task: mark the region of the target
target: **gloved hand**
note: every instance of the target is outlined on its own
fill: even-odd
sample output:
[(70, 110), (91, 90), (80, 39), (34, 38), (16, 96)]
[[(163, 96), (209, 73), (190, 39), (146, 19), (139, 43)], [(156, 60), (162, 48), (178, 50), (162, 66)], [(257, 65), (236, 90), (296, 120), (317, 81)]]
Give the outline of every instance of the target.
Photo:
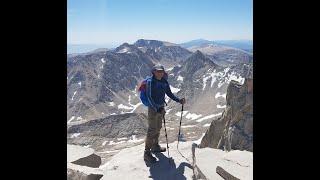
[(163, 114), (167, 113), (166, 112), (164, 108), (165, 107), (160, 107), (157, 112)]
[(185, 104), (186, 101), (185, 98), (181, 98), (183, 99), (180, 99), (180, 103), (183, 104)]

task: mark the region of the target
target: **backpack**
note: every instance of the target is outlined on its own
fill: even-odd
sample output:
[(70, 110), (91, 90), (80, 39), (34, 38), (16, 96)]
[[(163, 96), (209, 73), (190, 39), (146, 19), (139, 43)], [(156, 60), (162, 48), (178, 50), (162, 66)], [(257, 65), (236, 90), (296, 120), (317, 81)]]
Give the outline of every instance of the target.
[(140, 94), (140, 99), (142, 103), (146, 106), (150, 106), (147, 96), (146, 91), (147, 80), (152, 77), (148, 77), (146, 78), (142, 81), (138, 87), (138, 91)]
[[(147, 80), (151, 79), (153, 77), (147, 76), (138, 86), (137, 88), (139, 93), (140, 93), (140, 97), (139, 95), (141, 101), (145, 106), (149, 107), (150, 105), (149, 101), (148, 100), (146, 92)], [(165, 71), (164, 78), (166, 81), (168, 77), (168, 75)], [(167, 104), (166, 101), (165, 104)]]

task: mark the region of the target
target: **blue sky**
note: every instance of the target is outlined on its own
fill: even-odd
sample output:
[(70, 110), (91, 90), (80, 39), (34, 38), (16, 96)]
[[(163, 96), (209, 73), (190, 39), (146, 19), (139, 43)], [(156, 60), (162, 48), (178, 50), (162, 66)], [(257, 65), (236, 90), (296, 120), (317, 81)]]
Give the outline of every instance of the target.
[(111, 45), (120, 44), (125, 42), (132, 43), (141, 38), (148, 39), (154, 39), (178, 43), (201, 38), (211, 40), (232, 40), (247, 39), (252, 40), (253, 32), (253, 4), (252, 0), (68, 0), (67, 15), (67, 44), (100, 44)]

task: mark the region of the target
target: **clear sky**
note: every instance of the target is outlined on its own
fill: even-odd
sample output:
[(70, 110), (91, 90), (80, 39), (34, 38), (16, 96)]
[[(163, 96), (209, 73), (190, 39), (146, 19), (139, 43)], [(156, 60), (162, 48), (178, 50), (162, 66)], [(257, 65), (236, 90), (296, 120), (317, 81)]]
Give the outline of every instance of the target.
[(132, 43), (141, 38), (146, 39), (153, 39), (167, 41), (175, 43), (180, 43), (195, 39), (203, 38), (209, 40), (252, 40), (253, 34), (253, 4), (252, 0), (68, 0), (67, 15), (67, 44), (118, 44), (126, 42)]

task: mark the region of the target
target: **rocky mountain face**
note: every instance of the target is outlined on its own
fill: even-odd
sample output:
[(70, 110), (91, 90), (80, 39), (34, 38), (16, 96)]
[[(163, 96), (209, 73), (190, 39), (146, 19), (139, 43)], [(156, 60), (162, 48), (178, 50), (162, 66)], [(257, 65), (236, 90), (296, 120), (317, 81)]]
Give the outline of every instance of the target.
[[(200, 124), (206, 127), (212, 118), (221, 115), (225, 106), (226, 98), (225, 100), (227, 86), (231, 80), (235, 80), (243, 84), (245, 71), (238, 66), (225, 68), (218, 65), (213, 62), (205, 55), (199, 51), (195, 51), (185, 62), (169, 71), (169, 76), (168, 80), (175, 91), (178, 97), (184, 97), (188, 100), (184, 108), (185, 111), (183, 115), (186, 125), (191, 125)], [(167, 99), (168, 105), (167, 109), (171, 111), (167, 116), (170, 120), (171, 115), (176, 115), (172, 112), (178, 112), (181, 110), (181, 106), (169, 99)]]
[[(68, 93), (67, 108), (68, 120), (69, 124), (71, 121), (88, 120), (106, 116), (115, 113), (119, 114), (124, 110), (134, 110), (136, 104), (138, 104), (139, 100), (135, 91), (136, 85), (145, 77), (150, 74), (150, 70), (154, 64), (151, 58), (134, 46), (125, 43), (113, 51), (100, 52), (82, 56), (82, 55), (69, 58), (67, 62), (68, 66), (68, 74), (67, 81)], [(128, 96), (132, 96), (130, 100), (128, 101)]]
[(227, 92), (227, 106), (224, 111), (222, 116), (216, 120), (212, 121), (209, 128), (203, 138), (201, 142), (200, 147), (206, 147), (217, 148), (226, 150), (230, 151), (232, 149), (244, 150), (253, 151), (253, 91), (252, 87), (253, 79), (246, 79), (244, 84), (242, 85), (234, 81), (229, 84)]

